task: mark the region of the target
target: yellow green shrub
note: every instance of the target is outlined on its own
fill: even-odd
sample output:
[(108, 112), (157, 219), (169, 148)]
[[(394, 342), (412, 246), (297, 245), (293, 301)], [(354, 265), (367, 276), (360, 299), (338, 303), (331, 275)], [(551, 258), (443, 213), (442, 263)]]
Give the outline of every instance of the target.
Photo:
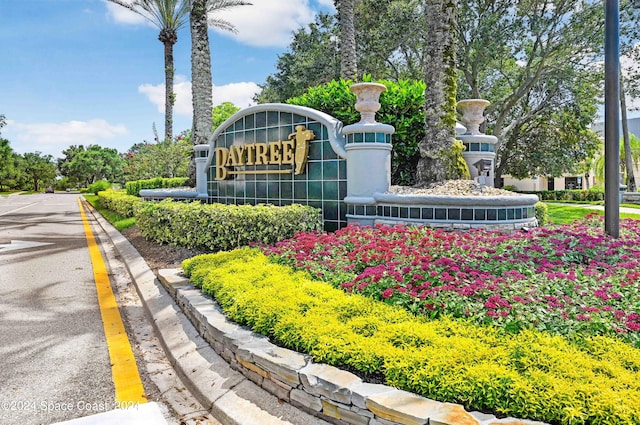
[(123, 190), (107, 190), (98, 192), (98, 197), (102, 207), (119, 214), (124, 217), (134, 217), (135, 211), (138, 206), (142, 204), (142, 199), (138, 197), (129, 195)]
[(205, 204), (198, 202), (178, 202), (168, 199), (160, 202), (146, 202), (136, 210), (135, 218), (142, 235), (146, 238), (156, 242), (211, 251), (227, 250), (256, 243), (272, 244), (292, 237), (299, 232), (319, 230), (323, 227), (321, 210), (308, 206), (295, 204), (280, 207), (271, 205), (239, 205)]
[(387, 384), (444, 402), (460, 403), (473, 410), (487, 410), (506, 415), (561, 424), (640, 424), (640, 350), (615, 339), (603, 337), (567, 338), (528, 329), (514, 335), (498, 328), (473, 324), (465, 320), (446, 317), (431, 321), (417, 317), (406, 311), (359, 295), (348, 294), (325, 283), (311, 280), (307, 273), (295, 272), (286, 266), (274, 264), (258, 251), (246, 248), (230, 252), (196, 257), (183, 263), (183, 268), (194, 284), (213, 295), (230, 318), (276, 340), (280, 344), (309, 354), (317, 361), (384, 377)]
[(148, 189), (173, 188), (185, 186), (188, 180), (188, 177), (164, 178), (159, 177), (151, 179), (132, 181), (125, 183), (126, 194), (138, 197), (141, 190)]

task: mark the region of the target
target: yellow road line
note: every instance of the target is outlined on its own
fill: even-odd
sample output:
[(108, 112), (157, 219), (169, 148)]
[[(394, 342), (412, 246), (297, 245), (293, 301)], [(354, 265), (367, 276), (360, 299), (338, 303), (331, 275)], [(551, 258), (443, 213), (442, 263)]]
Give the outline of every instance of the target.
[(112, 290), (105, 263), (101, 254), (86, 216), (82, 202), (78, 197), (78, 202), (83, 223), (94, 274), (99, 304), (112, 367), (112, 378), (114, 383), (116, 399), (117, 402), (145, 403), (144, 390), (131, 346), (122, 321), (115, 297)]

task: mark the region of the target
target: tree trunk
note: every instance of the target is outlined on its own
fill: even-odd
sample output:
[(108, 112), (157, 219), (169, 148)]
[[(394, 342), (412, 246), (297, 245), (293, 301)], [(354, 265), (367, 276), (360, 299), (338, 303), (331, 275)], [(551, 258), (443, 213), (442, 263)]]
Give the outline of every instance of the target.
[(190, 24), (192, 44), (191, 58), (192, 62), (192, 84), (193, 127), (192, 143), (197, 144), (207, 143), (212, 133), (212, 84), (210, 50), (208, 35), (207, 8), (207, 0), (191, 0)]
[(356, 81), (358, 77), (355, 32), (355, 14), (354, 12), (355, 0), (340, 0), (336, 2), (338, 10), (341, 38), (341, 78)]
[(172, 140), (173, 130), (172, 126), (173, 122), (172, 115), (173, 117), (173, 107), (175, 99), (175, 96), (173, 92), (174, 72), (173, 43), (166, 41), (164, 44), (165, 78), (165, 139)]
[(626, 100), (622, 77), (620, 80), (620, 98), (621, 116), (623, 139), (625, 159), (625, 166), (627, 177), (627, 192), (636, 192), (637, 189), (635, 181), (634, 163), (631, 148), (629, 135), (627, 115)]
[[(212, 84), (210, 50), (208, 35), (207, 8), (207, 0), (191, 0), (190, 19), (190, 25), (192, 45), (191, 56), (192, 82), (192, 104), (193, 108), (192, 141), (194, 145), (208, 143), (212, 133)], [(188, 184), (195, 187), (195, 174), (196, 170), (194, 152), (188, 169), (189, 179)]]
[(499, 188), (501, 188), (502, 176), (504, 169), (504, 165), (500, 165), (496, 167), (495, 166), (494, 175), (494, 187)]
[(454, 174), (454, 170), (447, 166), (445, 155), (449, 153), (455, 140), (455, 32), (456, 18), (455, 12), (457, 0), (431, 0), (424, 3), (426, 21), (430, 24), (426, 31), (425, 50), (425, 68), (424, 72), (426, 85), (425, 98), (425, 138), (419, 143), (420, 157), (417, 168), (417, 185), (425, 185), (431, 183), (459, 177)]
[(590, 189), (590, 181), (589, 183), (590, 174), (588, 172), (584, 175), (584, 179), (586, 191)]

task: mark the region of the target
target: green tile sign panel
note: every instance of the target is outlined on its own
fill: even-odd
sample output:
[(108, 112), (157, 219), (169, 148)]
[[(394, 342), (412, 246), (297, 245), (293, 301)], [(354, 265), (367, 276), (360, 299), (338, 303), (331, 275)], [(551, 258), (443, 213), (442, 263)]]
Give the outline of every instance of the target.
[(213, 149), (209, 153), (210, 161), (207, 171), (207, 179), (209, 202), (217, 202), (227, 204), (270, 204), (280, 206), (296, 203), (316, 207), (322, 210), (326, 230), (331, 231), (346, 226), (347, 222), (345, 205), (343, 200), (347, 194), (346, 161), (337, 154), (330, 140), (330, 135), (335, 131), (316, 118), (297, 113), (278, 110), (259, 110), (248, 108), (247, 113), (238, 117), (225, 127), (216, 131), (215, 148), (224, 148), (231, 150), (232, 146), (244, 146), (290, 140), (290, 136), (297, 131), (296, 127), (301, 126), (313, 132), (315, 137), (309, 143), (307, 161), (305, 167), (300, 174), (295, 174), (291, 165), (245, 165), (230, 168), (239, 174), (230, 174), (226, 180), (216, 180), (215, 153)]

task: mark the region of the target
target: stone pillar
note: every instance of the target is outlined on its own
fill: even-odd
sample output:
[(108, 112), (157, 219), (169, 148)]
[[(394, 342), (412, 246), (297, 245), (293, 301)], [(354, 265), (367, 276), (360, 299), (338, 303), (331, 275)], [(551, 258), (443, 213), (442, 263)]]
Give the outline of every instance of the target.
[(350, 90), (356, 94), (357, 100), (355, 108), (361, 115), (361, 122), (343, 127), (343, 133), (346, 139), (347, 185), (347, 194), (345, 201), (348, 210), (347, 217), (349, 223), (355, 222), (364, 225), (374, 225), (376, 212), (374, 193), (384, 193), (389, 189), (391, 182), (391, 136), (395, 130), (392, 126), (375, 122), (375, 114), (380, 108), (379, 95), (387, 89), (384, 85), (375, 83), (359, 83), (351, 86)]
[(466, 99), (458, 102), (457, 107), (463, 114), (462, 120), (467, 129), (466, 133), (455, 136), (464, 143), (466, 149), (462, 155), (468, 165), (471, 179), (488, 186), (494, 186), (495, 150), (497, 143), (497, 137), (481, 133), (479, 129), (480, 124), (484, 121), (483, 110), (491, 103), (482, 99)]
[(206, 167), (207, 159), (210, 148), (209, 144), (199, 144), (194, 146), (195, 155), (196, 171), (196, 190), (198, 199), (208, 199), (207, 182), (207, 172)]

